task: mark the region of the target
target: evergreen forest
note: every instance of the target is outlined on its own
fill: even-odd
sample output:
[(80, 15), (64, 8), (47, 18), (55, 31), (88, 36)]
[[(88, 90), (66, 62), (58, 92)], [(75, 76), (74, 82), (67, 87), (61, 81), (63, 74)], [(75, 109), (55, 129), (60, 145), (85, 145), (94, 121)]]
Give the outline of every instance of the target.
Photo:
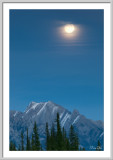
[[(85, 151), (85, 149), (84, 147), (80, 147), (80, 144), (78, 135), (75, 131), (73, 125), (70, 126), (70, 130), (68, 136), (64, 128), (61, 127), (60, 122), (59, 113), (57, 113), (57, 116), (55, 120), (55, 124), (52, 124), (52, 126), (50, 130), (47, 122), (45, 128), (46, 141), (45, 142), (45, 147), (42, 147), (41, 143), (40, 142), (39, 136), (38, 129), (36, 122), (34, 124), (31, 138), (29, 137), (28, 128), (26, 130), (26, 138), (23, 134), (23, 132), (21, 132), (20, 139), (20, 144), (14, 144), (11, 140), (10, 143), (9, 150), (12, 151)], [(97, 143), (96, 151), (101, 151), (101, 145), (99, 139)]]

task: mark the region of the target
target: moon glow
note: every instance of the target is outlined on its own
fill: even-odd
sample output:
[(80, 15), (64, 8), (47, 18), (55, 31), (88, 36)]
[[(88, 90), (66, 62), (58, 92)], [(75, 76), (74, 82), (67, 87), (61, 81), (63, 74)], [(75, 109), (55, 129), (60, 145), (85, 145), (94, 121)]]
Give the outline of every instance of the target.
[(62, 40), (68, 41), (72, 42), (70, 41), (75, 40), (76, 40), (80, 38), (81, 30), (81, 26), (77, 24), (68, 23), (64, 23), (66, 24), (60, 26), (59, 28), (58, 26), (58, 32), (56, 33), (60, 33), (58, 35), (62, 38), (64, 39)]
[(69, 33), (73, 33), (75, 29), (74, 25), (72, 24), (67, 24), (64, 28), (65, 32), (71, 34)]

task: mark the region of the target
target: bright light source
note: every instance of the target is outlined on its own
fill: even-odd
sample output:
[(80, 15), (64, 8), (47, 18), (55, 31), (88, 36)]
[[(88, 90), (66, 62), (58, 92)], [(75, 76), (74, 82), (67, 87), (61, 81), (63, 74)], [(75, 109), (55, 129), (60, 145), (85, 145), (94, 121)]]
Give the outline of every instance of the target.
[(64, 28), (66, 33), (70, 33), (74, 32), (75, 28), (73, 24), (67, 24)]

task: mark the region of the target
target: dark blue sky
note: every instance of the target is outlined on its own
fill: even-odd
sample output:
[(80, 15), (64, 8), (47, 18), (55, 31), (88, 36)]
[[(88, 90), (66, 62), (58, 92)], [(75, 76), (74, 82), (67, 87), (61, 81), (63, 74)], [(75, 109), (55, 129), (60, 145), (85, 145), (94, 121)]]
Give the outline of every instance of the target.
[[(50, 100), (56, 103), (61, 105), (71, 111), (76, 109), (82, 114), (89, 118), (96, 120), (100, 119), (103, 120), (103, 112), (104, 108), (103, 99), (104, 90), (103, 85), (104, 54), (103, 45), (103, 29), (104, 31), (103, 22), (104, 24), (103, 17), (104, 15), (103, 10), (10, 10), (10, 109), (24, 111), (29, 103), (32, 101), (41, 102), (49, 101)], [(75, 25), (79, 29), (78, 34), (70, 38), (63, 35), (64, 29), (63, 29), (66, 24), (71, 24)]]

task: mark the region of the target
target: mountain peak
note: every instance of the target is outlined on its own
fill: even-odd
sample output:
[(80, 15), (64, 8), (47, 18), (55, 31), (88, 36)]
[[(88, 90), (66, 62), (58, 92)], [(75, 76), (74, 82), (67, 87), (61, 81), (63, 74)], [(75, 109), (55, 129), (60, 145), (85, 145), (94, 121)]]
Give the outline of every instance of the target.
[(36, 102), (32, 101), (29, 103), (29, 107), (30, 106), (34, 104), (36, 104)]
[(51, 101), (43, 102), (38, 102), (32, 101), (29, 103), (29, 106), (33, 107), (32, 106), (32, 105), (39, 104), (46, 104), (44, 103), (49, 104), (47, 103), (51, 104), (55, 104)]
[(50, 101), (46, 102), (46, 103), (50, 104), (54, 104), (54, 102)]
[(74, 109), (72, 113), (73, 114), (80, 114), (79, 111)]
[(28, 106), (24, 112), (27, 113), (32, 109), (35, 109), (39, 103), (37, 103), (33, 101), (31, 102), (30, 102)]

